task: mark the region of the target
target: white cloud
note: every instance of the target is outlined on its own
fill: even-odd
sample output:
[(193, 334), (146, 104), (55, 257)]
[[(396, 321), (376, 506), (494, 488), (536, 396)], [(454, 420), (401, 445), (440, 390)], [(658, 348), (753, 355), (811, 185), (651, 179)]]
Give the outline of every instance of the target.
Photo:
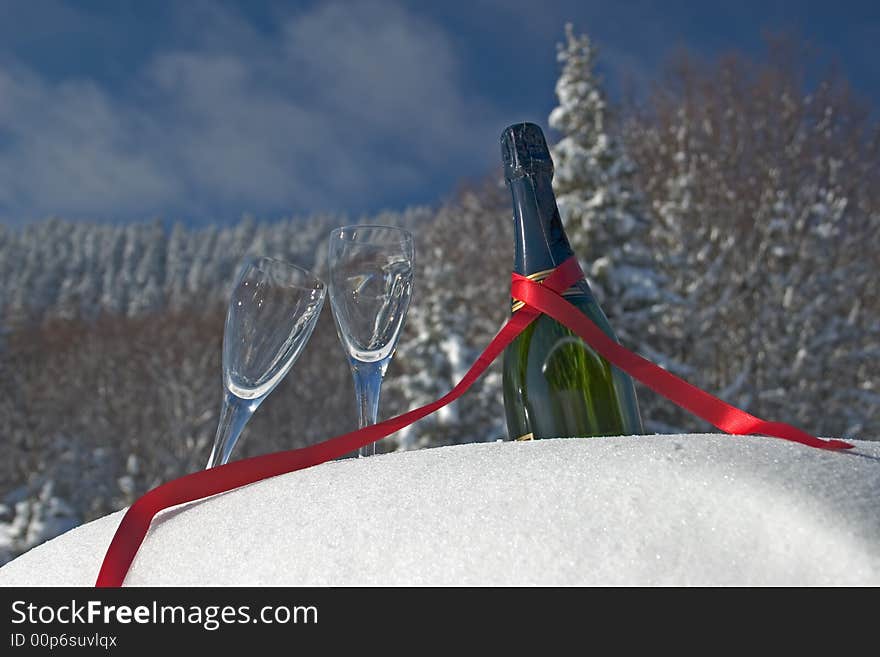
[(10, 70), (0, 70), (0, 190), (0, 208), (5, 213), (88, 212), (125, 204), (127, 212), (139, 205), (149, 204), (156, 198), (167, 199), (179, 192), (178, 184), (147, 154), (142, 152), (138, 144), (139, 127), (146, 121), (140, 113), (121, 106), (89, 81), (74, 81), (51, 86), (24, 69)]
[(151, 54), (133, 73), (126, 89), (109, 88), (87, 78), (53, 81), (18, 63), (0, 65), (0, 218), (25, 219), (48, 215), (117, 219), (142, 218), (157, 214), (176, 217), (253, 212), (296, 212), (370, 207), (395, 190), (429, 188), (432, 179), (452, 165), (486, 153), (479, 142), (493, 143), (499, 126), (495, 109), (465, 88), (448, 34), (393, 1), (333, 3), (282, 19), (275, 32), (261, 33), (236, 14), (202, 4), (184, 18), (195, 30), (189, 43)]

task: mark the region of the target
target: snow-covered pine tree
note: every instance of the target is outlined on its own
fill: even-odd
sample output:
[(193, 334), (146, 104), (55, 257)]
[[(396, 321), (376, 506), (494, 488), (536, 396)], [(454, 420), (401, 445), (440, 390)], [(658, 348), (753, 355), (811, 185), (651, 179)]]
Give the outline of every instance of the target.
[[(555, 166), (554, 186), (561, 215), (568, 235), (594, 292), (623, 343), (639, 351), (664, 367), (676, 367), (656, 346), (658, 320), (678, 302), (667, 289), (652, 248), (649, 216), (636, 182), (636, 167), (610, 126), (610, 114), (601, 79), (596, 73), (596, 48), (587, 35), (576, 36), (570, 23), (565, 26), (566, 43), (559, 44), (557, 58), (563, 67), (555, 89), (560, 104), (549, 115), (549, 125), (562, 134), (562, 138), (552, 149)], [(642, 396), (642, 413), (647, 430), (673, 429), (652, 421), (654, 398)]]
[(101, 303), (102, 309), (111, 314), (123, 314), (127, 306), (127, 291), (124, 289), (120, 272), (125, 244), (125, 238), (124, 227), (114, 227), (105, 234), (105, 238), (101, 251), (104, 262), (103, 267)]
[(563, 68), (555, 89), (560, 103), (550, 114), (549, 125), (564, 135), (552, 150), (556, 169), (554, 184), (561, 215), (573, 247), (579, 257), (596, 295), (621, 337), (631, 344), (640, 344), (649, 319), (660, 310), (659, 304), (668, 301), (662, 290), (662, 281), (647, 243), (650, 226), (635, 180), (636, 169), (617, 138), (609, 129), (609, 111), (601, 80), (595, 73), (596, 48), (587, 35), (575, 36), (571, 23), (565, 26), (566, 43), (558, 46), (558, 58)]
[(176, 222), (173, 227), (167, 241), (167, 246), (165, 280), (165, 297), (168, 301), (170, 307), (176, 309), (183, 307), (187, 286), (188, 271), (191, 264), (191, 251), (193, 244), (189, 237), (189, 233), (181, 222)]
[(76, 291), (79, 302), (79, 311), (82, 318), (92, 319), (100, 315), (101, 276), (100, 265), (100, 249), (102, 237), (102, 233), (107, 231), (110, 227), (88, 224), (82, 237), (83, 270), (81, 279)]
[(129, 306), (129, 314), (135, 316), (146, 313), (157, 311), (165, 306), (164, 290), (166, 270), (166, 261), (168, 250), (167, 233), (159, 220), (155, 220), (149, 224), (145, 225), (140, 233), (140, 237), (144, 244), (140, 259), (136, 266), (133, 283), (136, 293), (131, 295)]

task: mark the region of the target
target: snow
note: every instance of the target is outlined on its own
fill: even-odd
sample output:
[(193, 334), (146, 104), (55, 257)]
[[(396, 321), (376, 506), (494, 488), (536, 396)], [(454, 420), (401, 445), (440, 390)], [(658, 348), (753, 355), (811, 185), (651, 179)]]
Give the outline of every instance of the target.
[[(846, 453), (818, 450), (771, 438), (698, 434), (523, 442), (476, 443), (333, 462), (266, 481), (162, 514), (155, 522), (125, 583), (132, 585), (739, 585), (879, 585), (880, 573), (880, 442), (854, 441), (856, 448)], [(113, 513), (37, 547), (0, 569), (0, 585), (91, 585), (122, 513)]]

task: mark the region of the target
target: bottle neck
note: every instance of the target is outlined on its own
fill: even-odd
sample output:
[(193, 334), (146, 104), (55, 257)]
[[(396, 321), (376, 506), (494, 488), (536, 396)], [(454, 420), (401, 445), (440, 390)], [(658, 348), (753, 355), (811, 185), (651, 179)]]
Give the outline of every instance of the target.
[(513, 201), (515, 237), (515, 253), (514, 272), (526, 276), (555, 268), (573, 254), (563, 227), (552, 188), (551, 176), (544, 173), (534, 173), (508, 179)]

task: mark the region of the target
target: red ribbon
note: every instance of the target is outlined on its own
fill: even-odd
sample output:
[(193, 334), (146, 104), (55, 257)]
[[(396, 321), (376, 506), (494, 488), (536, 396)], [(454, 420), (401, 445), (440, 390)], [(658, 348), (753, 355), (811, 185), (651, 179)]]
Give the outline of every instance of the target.
[(108, 548), (96, 582), (97, 587), (121, 586), (155, 515), (164, 509), (201, 499), (268, 478), (313, 466), (339, 457), (385, 437), (427, 416), (461, 396), (517, 336), (541, 314), (547, 314), (572, 330), (607, 360), (672, 401), (727, 433), (740, 435), (761, 434), (826, 449), (847, 449), (853, 446), (843, 441), (819, 439), (788, 424), (765, 421), (732, 406), (688, 383), (624, 348), (606, 336), (596, 325), (562, 297), (561, 293), (583, 276), (576, 259), (572, 256), (539, 284), (517, 274), (513, 275), (511, 296), (524, 302), (525, 306), (514, 313), (458, 384), (448, 393), (436, 401), (372, 426), (338, 436), (308, 447), (258, 456), (187, 475), (158, 486), (135, 501), (125, 514)]

